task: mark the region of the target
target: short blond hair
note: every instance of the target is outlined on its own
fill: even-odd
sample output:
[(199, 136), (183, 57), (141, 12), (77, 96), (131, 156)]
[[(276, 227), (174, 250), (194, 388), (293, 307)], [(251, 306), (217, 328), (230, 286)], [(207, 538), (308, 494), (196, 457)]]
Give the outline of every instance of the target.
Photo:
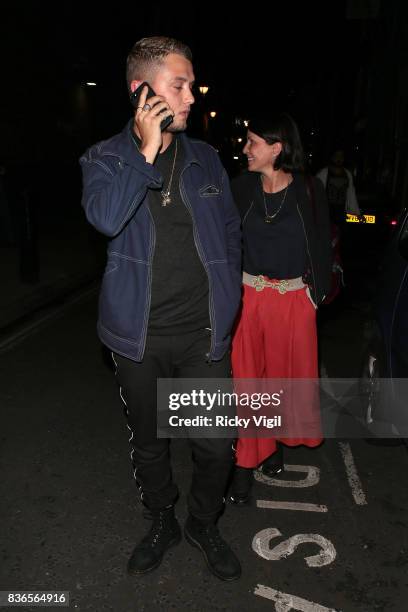
[(183, 43), (173, 38), (161, 36), (143, 38), (135, 43), (128, 55), (126, 65), (126, 78), (129, 91), (130, 91), (130, 83), (134, 80), (149, 80), (152, 71), (160, 65), (167, 55), (171, 53), (175, 53), (183, 56), (190, 61), (192, 61), (192, 53), (189, 47)]

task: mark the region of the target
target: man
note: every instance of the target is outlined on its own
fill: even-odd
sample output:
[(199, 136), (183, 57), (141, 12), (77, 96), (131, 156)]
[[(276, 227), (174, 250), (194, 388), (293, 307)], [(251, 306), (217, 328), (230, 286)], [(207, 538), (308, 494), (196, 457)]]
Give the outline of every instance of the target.
[(364, 218), (361, 214), (354, 187), (352, 173), (344, 167), (345, 156), (343, 150), (339, 149), (333, 152), (331, 156), (329, 165), (318, 172), (316, 176), (322, 181), (326, 191), (329, 206), (330, 218), (335, 225), (341, 225), (345, 220), (346, 213), (350, 213), (358, 216), (361, 221), (364, 222)]
[(347, 234), (345, 230), (346, 214), (356, 215), (360, 223), (366, 223), (365, 218), (360, 209), (355, 190), (352, 173), (345, 166), (345, 155), (343, 149), (337, 148), (333, 152), (330, 158), (329, 165), (321, 169), (316, 175), (322, 182), (326, 190), (331, 226), (333, 259), (332, 270), (332, 285), (324, 303), (329, 304), (335, 299), (345, 285), (344, 278), (343, 262), (351, 257), (355, 259), (355, 251), (353, 243), (348, 246)]
[[(180, 541), (181, 532), (173, 510), (179, 492), (172, 479), (169, 456), (169, 440), (156, 438), (156, 378), (214, 378), (230, 376), (229, 335), (240, 302), (241, 282), (240, 257), (240, 220), (232, 198), (226, 174), (214, 149), (202, 142), (188, 138), (184, 133), (193, 99), (192, 89), (194, 81), (191, 51), (182, 43), (166, 37), (152, 37), (137, 41), (127, 59), (127, 81), (130, 94), (146, 80), (157, 94), (146, 101), (147, 87), (143, 88), (133, 118), (120, 134), (89, 149), (81, 159), (84, 180), (83, 203), (88, 220), (100, 231), (111, 238), (108, 248), (108, 260), (101, 291), (98, 330), (102, 342), (111, 349), (131, 432), (132, 458), (137, 482), (153, 520), (151, 530), (136, 547), (129, 561), (128, 572), (136, 574), (146, 573), (159, 565), (166, 550)], [(231, 439), (190, 439), (195, 470), (188, 500), (189, 515), (185, 527), (185, 536), (191, 544), (201, 549), (211, 571), (221, 579), (232, 580), (240, 576), (240, 562), (218, 532), (216, 520), (223, 507), (225, 490), (233, 460)], [(174, 120), (162, 133), (159, 125), (169, 115)]]

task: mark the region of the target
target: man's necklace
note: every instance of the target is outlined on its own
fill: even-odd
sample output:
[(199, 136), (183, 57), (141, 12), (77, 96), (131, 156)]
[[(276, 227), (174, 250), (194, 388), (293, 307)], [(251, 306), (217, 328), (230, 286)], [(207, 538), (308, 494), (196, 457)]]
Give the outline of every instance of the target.
[(264, 222), (270, 224), (268, 223), (272, 223), (273, 219), (277, 216), (280, 211), (281, 210), (286, 198), (286, 196), (290, 182), (289, 184), (289, 181), (284, 191), (284, 195), (283, 195), (281, 203), (277, 210), (271, 216), (268, 212), (266, 201), (265, 194), (262, 181), (262, 176), (260, 177), (261, 183), (261, 188), (263, 197), (265, 213)]
[(178, 143), (177, 139), (176, 139), (172, 170), (167, 188), (167, 190), (163, 189), (161, 192), (162, 203), (161, 206), (165, 207), (169, 204), (170, 204), (172, 200), (170, 195), (171, 191), (173, 177), (177, 155)]

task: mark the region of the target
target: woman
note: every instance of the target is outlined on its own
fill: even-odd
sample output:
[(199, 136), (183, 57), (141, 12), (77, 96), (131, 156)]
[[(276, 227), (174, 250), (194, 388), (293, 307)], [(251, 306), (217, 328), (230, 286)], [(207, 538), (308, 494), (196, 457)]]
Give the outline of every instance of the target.
[[(232, 352), (233, 375), (235, 379), (248, 378), (318, 378), (316, 319), (315, 309), (330, 289), (331, 279), (331, 245), (327, 202), (322, 182), (304, 176), (304, 157), (297, 126), (289, 115), (283, 113), (253, 120), (249, 124), (246, 144), (243, 151), (248, 160), (248, 172), (232, 180), (232, 190), (242, 218), (243, 240), (243, 305), (233, 339)], [(279, 438), (241, 438), (237, 441), (235, 470), (230, 496), (232, 502), (242, 504), (248, 500), (252, 481), (252, 470), (263, 463), (262, 471), (271, 477), (283, 469), (283, 456)], [(289, 446), (304, 444), (313, 448), (322, 442), (320, 435), (313, 438), (284, 438), (284, 443)]]

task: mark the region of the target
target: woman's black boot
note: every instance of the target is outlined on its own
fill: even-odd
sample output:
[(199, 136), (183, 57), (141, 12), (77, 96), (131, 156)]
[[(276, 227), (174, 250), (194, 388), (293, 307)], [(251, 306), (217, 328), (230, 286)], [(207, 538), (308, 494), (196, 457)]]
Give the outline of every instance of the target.
[(270, 478), (273, 478), (284, 471), (283, 454), (283, 447), (278, 443), (276, 452), (263, 462), (261, 469), (262, 474)]

